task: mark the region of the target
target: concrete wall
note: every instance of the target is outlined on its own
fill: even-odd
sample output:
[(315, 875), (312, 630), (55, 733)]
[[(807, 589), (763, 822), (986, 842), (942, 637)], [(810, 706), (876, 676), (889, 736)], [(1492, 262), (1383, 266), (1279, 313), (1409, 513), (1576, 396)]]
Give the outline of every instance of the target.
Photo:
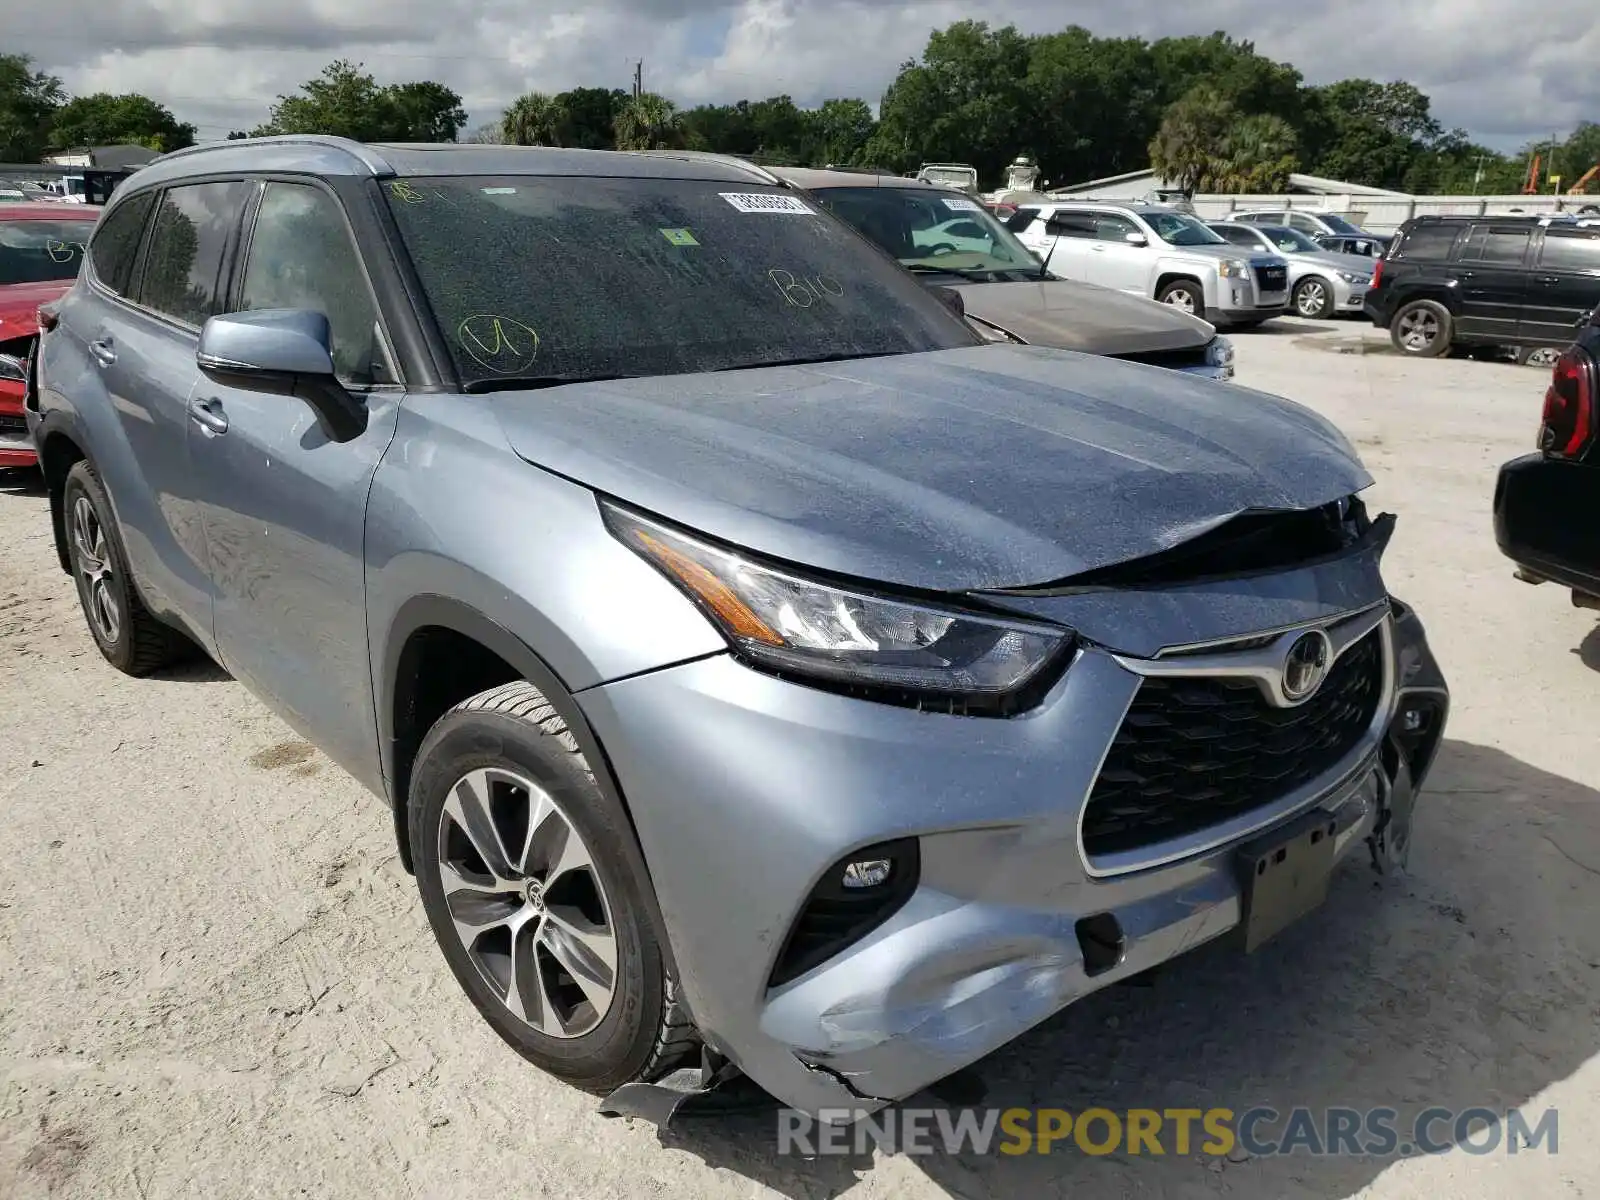
[(1409, 217), (1428, 215), (1464, 215), (1545, 214), (1560, 211), (1574, 212), (1588, 205), (1600, 206), (1600, 196), (1465, 196), (1378, 197), (1358, 195), (1256, 195), (1252, 196), (1198, 195), (1194, 198), (1195, 212), (1207, 219), (1221, 219), (1231, 212), (1275, 207), (1320, 208), (1348, 214), (1353, 222), (1376, 233), (1390, 233)]

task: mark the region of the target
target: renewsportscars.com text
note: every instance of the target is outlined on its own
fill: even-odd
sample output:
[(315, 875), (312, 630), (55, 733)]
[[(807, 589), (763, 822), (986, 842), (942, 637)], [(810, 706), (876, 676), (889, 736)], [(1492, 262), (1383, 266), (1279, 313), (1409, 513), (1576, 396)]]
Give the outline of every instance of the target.
[(1474, 1155), (1559, 1152), (1559, 1111), (1552, 1108), (1535, 1115), (1512, 1109), (1428, 1107), (1405, 1119), (1393, 1108), (1296, 1107), (1283, 1111), (1261, 1105), (1237, 1112), (1229, 1108), (1087, 1109), (1075, 1112), (1056, 1108), (964, 1109), (886, 1109), (853, 1121), (849, 1109), (812, 1116), (788, 1108), (778, 1112), (778, 1152), (806, 1156), (866, 1154), (876, 1149), (899, 1154), (963, 1153), (1016, 1155), (1061, 1153), (1145, 1155), (1267, 1156), (1393, 1156), (1432, 1155), (1455, 1151)]

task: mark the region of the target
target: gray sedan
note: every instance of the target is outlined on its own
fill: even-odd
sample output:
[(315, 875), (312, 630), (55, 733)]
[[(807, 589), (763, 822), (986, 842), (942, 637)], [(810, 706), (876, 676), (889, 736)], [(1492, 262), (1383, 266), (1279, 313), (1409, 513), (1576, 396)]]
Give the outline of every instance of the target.
[(1309, 318), (1327, 318), (1339, 313), (1361, 313), (1363, 300), (1371, 282), (1373, 260), (1357, 255), (1331, 252), (1319, 246), (1303, 233), (1285, 226), (1269, 226), (1213, 221), (1209, 226), (1230, 242), (1253, 251), (1261, 250), (1275, 252), (1288, 260), (1292, 310), (1299, 316)]

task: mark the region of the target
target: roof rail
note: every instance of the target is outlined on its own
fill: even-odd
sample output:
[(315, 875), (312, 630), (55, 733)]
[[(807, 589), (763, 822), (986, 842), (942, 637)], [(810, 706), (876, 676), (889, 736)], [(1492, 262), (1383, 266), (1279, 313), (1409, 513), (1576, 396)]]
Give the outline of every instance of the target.
[(761, 180), (774, 186), (783, 186), (783, 181), (772, 175), (762, 167), (746, 159), (733, 154), (707, 151), (662, 149), (633, 151), (648, 156), (676, 158), (688, 161), (704, 161), (715, 162), (745, 170)]
[(206, 142), (160, 155), (151, 163), (164, 163), (175, 159), (239, 144), (264, 145), (303, 145), (343, 151), (375, 174), (394, 174), (392, 166), (371, 147), (352, 139), (332, 135), (310, 134), (288, 134)]

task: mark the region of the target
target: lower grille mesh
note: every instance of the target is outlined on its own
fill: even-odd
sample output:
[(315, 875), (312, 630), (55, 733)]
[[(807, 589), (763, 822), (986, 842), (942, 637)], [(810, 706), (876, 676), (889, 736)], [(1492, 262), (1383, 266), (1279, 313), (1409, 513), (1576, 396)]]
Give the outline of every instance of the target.
[(1382, 690), (1381, 635), (1376, 629), (1348, 649), (1333, 665), (1317, 694), (1297, 708), (1272, 707), (1254, 681), (1234, 678), (1148, 677), (1143, 681), (1106, 758), (1087, 805), (1083, 822), (1084, 849), (1091, 857), (1132, 851), (1199, 831), (1275, 801), (1319, 777), (1357, 745), (1372, 721)]

